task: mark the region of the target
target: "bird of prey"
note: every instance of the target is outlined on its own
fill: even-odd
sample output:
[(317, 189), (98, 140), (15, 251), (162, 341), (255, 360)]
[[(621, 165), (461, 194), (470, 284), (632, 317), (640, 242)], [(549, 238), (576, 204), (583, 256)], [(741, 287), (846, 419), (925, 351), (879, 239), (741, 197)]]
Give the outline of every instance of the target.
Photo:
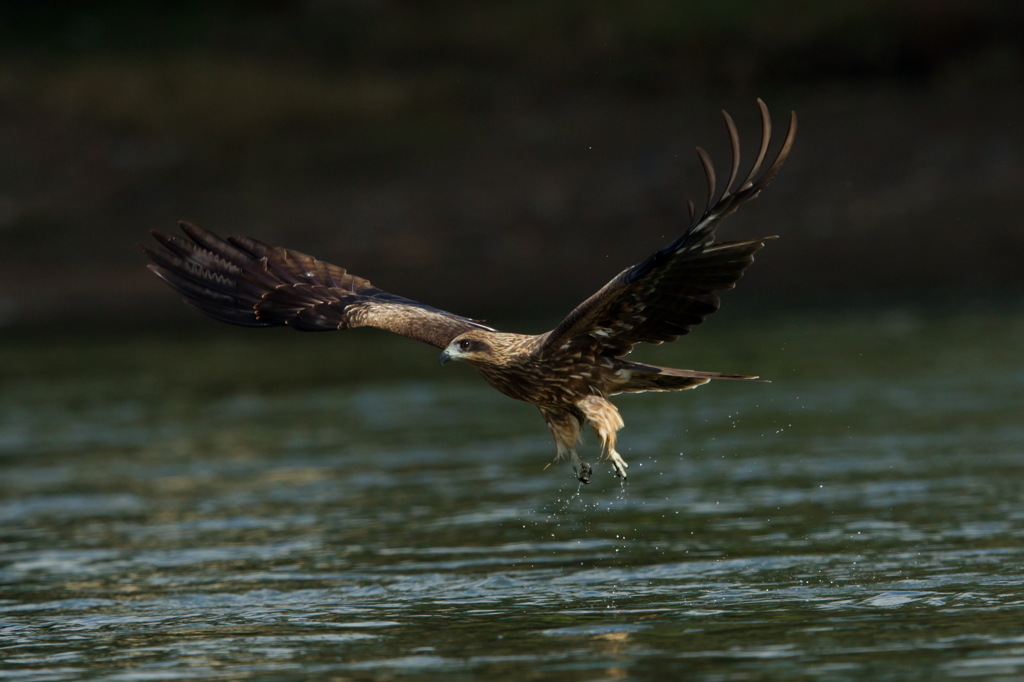
[(641, 262), (624, 270), (567, 315), (553, 330), (536, 336), (502, 332), (479, 322), (384, 291), (346, 270), (298, 252), (238, 236), (223, 239), (190, 223), (180, 223), (187, 239), (153, 230), (158, 247), (141, 247), (152, 262), (148, 267), (202, 313), (223, 322), (250, 327), (288, 326), (299, 331), (323, 331), (372, 326), (441, 348), (440, 362), (459, 361), (473, 365), (489, 384), (507, 396), (537, 405), (554, 438), (558, 460), (568, 455), (577, 479), (588, 484), (593, 470), (575, 451), (585, 424), (600, 436), (603, 456), (623, 480), (628, 465), (615, 449), (617, 432), (625, 424), (609, 397), (622, 393), (692, 389), (715, 379), (751, 380), (758, 377), (655, 366), (625, 360), (635, 344), (674, 341), (720, 307), (717, 291), (732, 289), (768, 238), (716, 243), (714, 234), (721, 220), (764, 190), (788, 156), (796, 133), (796, 115), (791, 113), (788, 132), (778, 154), (766, 171), (758, 175), (770, 145), (771, 123), (766, 105), (758, 98), (763, 128), (759, 151), (747, 177), (736, 185), (740, 163), (739, 137), (733, 119), (723, 111), (732, 149), (731, 171), (722, 194), (716, 199), (716, 174), (705, 150), (696, 148), (708, 181), (708, 203), (695, 221), (693, 202), (689, 202), (690, 226), (682, 235)]

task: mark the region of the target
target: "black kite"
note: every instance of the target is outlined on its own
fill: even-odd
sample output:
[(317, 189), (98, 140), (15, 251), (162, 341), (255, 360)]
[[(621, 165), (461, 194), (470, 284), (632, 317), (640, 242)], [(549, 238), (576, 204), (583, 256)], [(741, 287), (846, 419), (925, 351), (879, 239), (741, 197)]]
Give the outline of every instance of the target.
[(160, 247), (142, 247), (154, 264), (147, 266), (201, 312), (227, 323), (255, 327), (286, 325), (301, 331), (322, 331), (369, 326), (393, 332), (442, 348), (440, 361), (459, 360), (473, 365), (488, 383), (506, 395), (538, 406), (555, 439), (558, 460), (568, 454), (579, 481), (590, 482), (591, 468), (575, 452), (583, 424), (587, 424), (600, 436), (603, 452), (617, 475), (625, 479), (627, 464), (615, 449), (616, 434), (624, 423), (609, 397), (620, 393), (690, 389), (716, 379), (754, 379), (758, 377), (652, 366), (623, 360), (635, 344), (674, 341), (720, 307), (717, 291), (732, 289), (768, 238), (715, 243), (715, 231), (720, 221), (767, 186), (789, 154), (796, 130), (796, 115), (791, 113), (789, 131), (772, 165), (758, 177), (768, 149), (772, 126), (766, 106), (758, 99), (762, 120), (762, 137), (759, 152), (750, 172), (733, 193), (740, 161), (738, 132), (729, 114), (724, 115), (732, 147), (732, 169), (722, 195), (715, 201), (716, 176), (710, 159), (702, 149), (697, 149), (710, 189), (706, 208), (695, 223), (691, 204), (691, 227), (681, 236), (640, 263), (626, 269), (571, 312), (556, 328), (539, 336), (504, 333), (469, 319), (377, 289), (367, 280), (310, 256), (243, 237), (220, 238), (187, 222), (180, 224), (188, 240), (153, 230)]

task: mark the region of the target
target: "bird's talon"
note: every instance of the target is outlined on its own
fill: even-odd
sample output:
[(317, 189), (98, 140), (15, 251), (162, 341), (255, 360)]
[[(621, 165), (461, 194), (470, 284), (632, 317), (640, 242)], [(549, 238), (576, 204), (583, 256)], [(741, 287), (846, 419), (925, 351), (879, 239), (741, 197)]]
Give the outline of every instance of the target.
[(623, 480), (626, 480), (627, 476), (626, 470), (629, 465), (617, 452), (611, 451), (608, 456), (611, 461), (615, 476)]
[(581, 464), (579, 471), (577, 471), (577, 477), (580, 482), (584, 484), (589, 484), (591, 480), (592, 474), (592, 468), (589, 464), (585, 462)]

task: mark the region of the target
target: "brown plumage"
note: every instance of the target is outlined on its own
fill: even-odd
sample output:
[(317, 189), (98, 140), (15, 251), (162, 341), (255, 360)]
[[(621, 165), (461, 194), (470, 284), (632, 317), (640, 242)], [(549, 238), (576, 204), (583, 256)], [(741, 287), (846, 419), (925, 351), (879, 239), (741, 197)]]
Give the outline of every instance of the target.
[(553, 434), (559, 459), (568, 454), (579, 481), (590, 482), (591, 468), (579, 458), (575, 446), (585, 423), (599, 435), (605, 455), (617, 475), (625, 479), (627, 464), (615, 450), (616, 433), (624, 423), (609, 397), (620, 393), (690, 389), (716, 379), (757, 379), (751, 376), (658, 367), (624, 360), (635, 344), (674, 341), (720, 307), (717, 291), (732, 289), (768, 237), (736, 242), (714, 242), (715, 231), (720, 221), (767, 186), (789, 154), (796, 131), (796, 115), (791, 113), (789, 131), (772, 165), (758, 177), (768, 149), (772, 129), (766, 105), (759, 100), (763, 133), (758, 156), (746, 177), (733, 192), (739, 169), (739, 139), (733, 120), (723, 111), (732, 147), (732, 168), (723, 194), (715, 201), (716, 175), (707, 153), (697, 150), (707, 176), (709, 193), (706, 208), (695, 223), (691, 204), (691, 227), (676, 240), (623, 272), (572, 311), (554, 330), (535, 336), (499, 332), (476, 321), (385, 292), (341, 268), (294, 251), (267, 245), (247, 237), (220, 238), (187, 222), (180, 225), (188, 239), (153, 230), (160, 247), (141, 247), (154, 264), (147, 266), (201, 312), (227, 323), (256, 327), (286, 325), (302, 331), (324, 331), (373, 326), (442, 348), (441, 361), (458, 360), (474, 365), (489, 384), (510, 397), (537, 405)]

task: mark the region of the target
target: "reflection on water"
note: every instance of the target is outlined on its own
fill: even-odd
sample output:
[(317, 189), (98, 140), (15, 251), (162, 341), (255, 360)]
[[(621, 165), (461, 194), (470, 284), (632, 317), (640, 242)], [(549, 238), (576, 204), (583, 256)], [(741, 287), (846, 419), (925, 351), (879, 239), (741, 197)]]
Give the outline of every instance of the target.
[(509, 401), (464, 372), (434, 369), (432, 352), (374, 335), (237, 334), (203, 326), (192, 335), (67, 339), (10, 337), (3, 345), (0, 438), (0, 677), (16, 679), (359, 679), (400, 678), (663, 679), (670, 673), (698, 679), (883, 679), (1024, 676), (1024, 324), (1011, 317), (932, 319), (885, 316), (848, 321), (799, 319), (740, 328), (710, 326), (681, 344), (649, 351), (652, 361), (707, 369), (762, 372), (774, 384), (719, 384), (680, 394), (628, 396), (618, 401), (627, 422), (621, 443), (633, 467), (624, 488), (601, 465), (591, 485), (580, 489), (564, 462), (543, 471), (554, 450), (535, 408)]

